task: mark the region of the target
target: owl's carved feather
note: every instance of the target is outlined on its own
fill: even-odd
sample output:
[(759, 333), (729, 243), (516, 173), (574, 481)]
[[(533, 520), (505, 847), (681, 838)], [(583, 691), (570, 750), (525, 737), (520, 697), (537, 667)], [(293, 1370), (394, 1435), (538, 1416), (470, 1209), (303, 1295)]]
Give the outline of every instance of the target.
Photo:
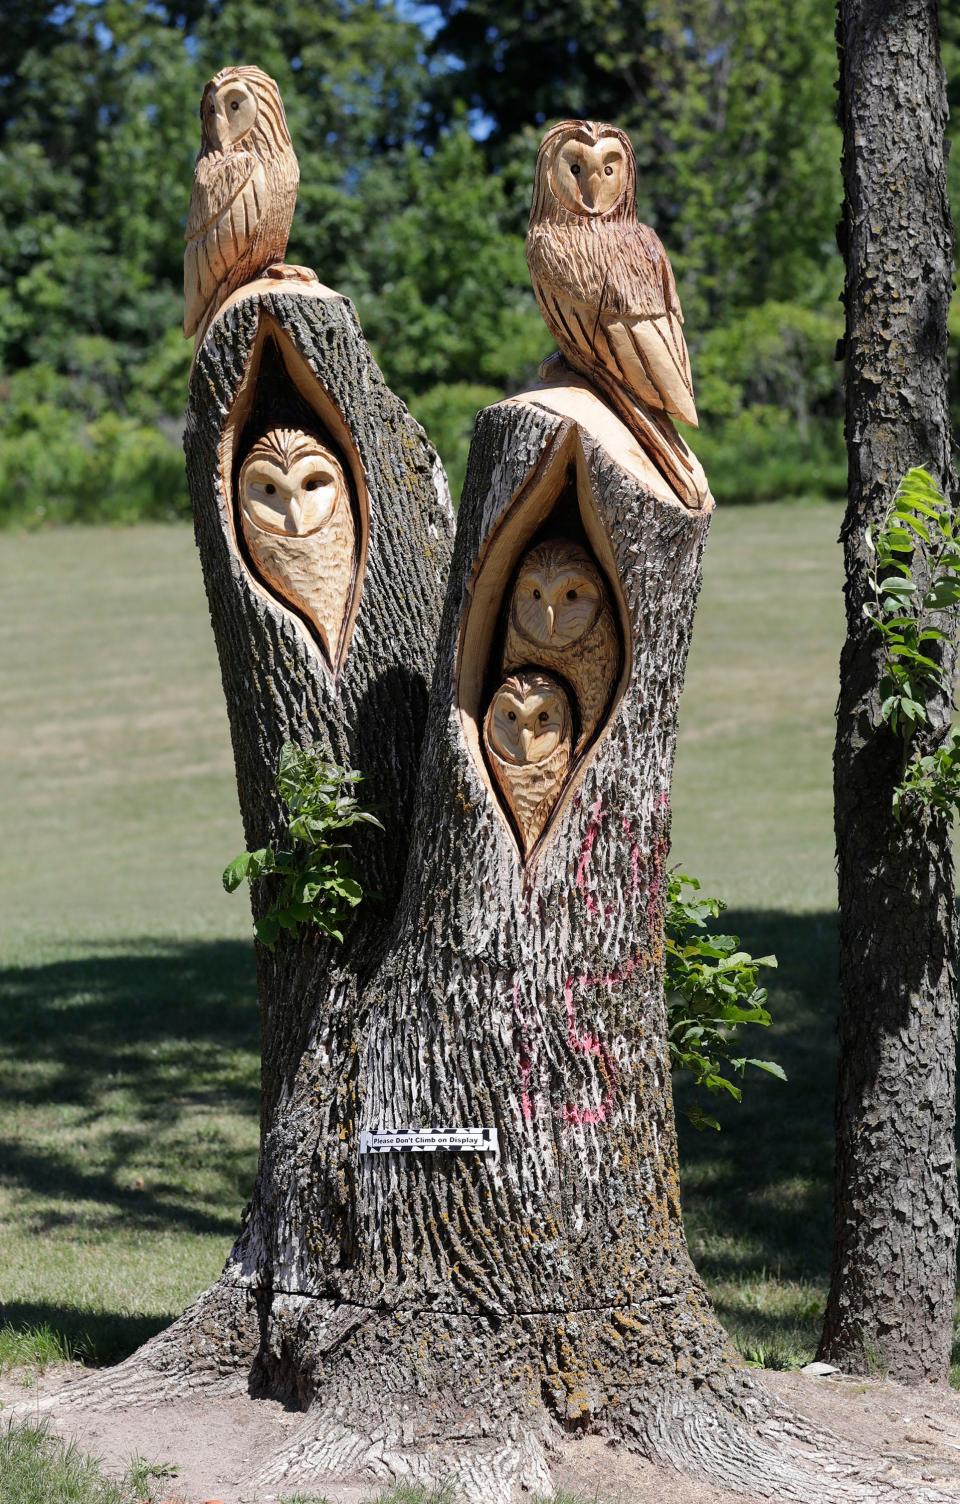
[[(524, 855), (528, 855), (539, 839), (561, 795), (571, 763), (571, 724), (568, 700), (562, 687), (545, 674), (518, 674), (506, 679), (492, 698), (483, 726), (483, 743), (491, 771), (516, 825)], [(555, 745), (548, 755), (531, 760), (517, 745), (509, 748), (502, 742), (498, 714), (503, 702), (515, 706), (514, 718), (522, 718), (532, 702), (537, 709), (547, 701), (553, 706)]]
[[(569, 684), (576, 697), (580, 719), (577, 751), (581, 750), (592, 738), (609, 703), (620, 664), (620, 639), (603, 576), (588, 553), (578, 545), (559, 538), (537, 546), (523, 559), (508, 611), (502, 667), (504, 673), (510, 674), (523, 667), (536, 666), (558, 675)], [(563, 645), (537, 639), (524, 629), (518, 610), (518, 593), (525, 571), (534, 568), (541, 570), (547, 581), (553, 575), (559, 575), (574, 566), (595, 581), (598, 594), (598, 606), (588, 626), (578, 638)]]
[[(696, 426), (698, 421), (680, 303), (668, 255), (655, 232), (636, 218), (636, 162), (627, 136), (610, 125), (568, 120), (548, 132), (541, 143), (526, 251), (534, 291), (545, 321), (568, 365), (601, 388), (683, 501), (699, 506), (706, 497), (706, 484), (695, 460), (668, 420), (672, 417)], [(625, 184), (615, 206), (603, 213), (578, 212), (559, 201), (551, 185), (558, 155), (570, 137), (600, 144), (610, 139), (624, 148)]]
[(258, 68), (223, 69), (206, 87), (204, 98), (238, 80), (256, 100), (256, 117), (250, 129), (231, 146), (221, 147), (210, 141), (206, 129), (196, 164), (185, 237), (184, 268), (184, 335), (203, 334), (217, 308), (236, 290), (284, 257), (294, 212), (300, 172), (286, 126), (282, 103), (276, 83)]
[[(243, 536), (256, 572), (277, 597), (304, 615), (316, 630), (331, 666), (336, 667), (338, 651), (354, 585), (356, 553), (355, 523), (346, 479), (337, 458), (314, 437), (298, 430), (274, 429), (265, 433), (250, 450), (239, 477), (239, 511)], [(281, 530), (284, 512), (291, 523), (289, 502), (277, 509), (277, 527), (262, 527), (255, 518), (264, 514), (264, 484), (274, 485), (274, 501), (285, 477), (289, 477), (292, 494), (303, 509), (300, 531)], [(311, 499), (323, 493), (302, 488), (301, 481), (310, 479), (313, 461), (335, 480), (336, 490), (329, 515), (310, 516)]]

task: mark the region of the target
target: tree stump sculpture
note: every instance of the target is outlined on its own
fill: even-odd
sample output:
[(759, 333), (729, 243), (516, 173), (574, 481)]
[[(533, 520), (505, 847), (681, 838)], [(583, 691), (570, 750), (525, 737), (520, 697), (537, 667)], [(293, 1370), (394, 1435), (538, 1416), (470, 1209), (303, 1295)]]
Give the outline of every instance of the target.
[[(257, 1482), (322, 1491), (336, 1479), (414, 1477), (476, 1504), (507, 1504), (519, 1490), (551, 1491), (550, 1456), (564, 1436), (592, 1431), (730, 1487), (813, 1504), (912, 1497), (779, 1407), (737, 1364), (689, 1260), (682, 1227), (663, 988), (663, 916), (677, 714), (712, 503), (698, 467), (661, 408), (628, 425), (589, 380), (554, 362), (550, 379), (479, 414), (441, 617), (450, 520), (438, 463), (420, 431), (381, 382), (348, 302), (314, 283), (259, 280), (226, 298), (201, 343), (191, 382), (186, 447), (199, 544), (228, 705), (245, 831), (254, 846), (282, 837), (273, 779), (279, 745), (292, 737), (364, 772), (386, 828), (355, 843), (361, 879), (381, 896), (361, 909), (341, 949), (309, 933), (257, 951), (263, 1051), (260, 1160), (252, 1203), (222, 1278), (174, 1326), (96, 1384), (103, 1402), (178, 1394), (197, 1386), (250, 1387), (300, 1406), (303, 1416)], [(312, 559), (341, 584), (320, 612), (307, 581)], [(325, 547), (323, 529), (341, 506), (352, 523)], [(250, 521), (274, 543), (251, 542)]]

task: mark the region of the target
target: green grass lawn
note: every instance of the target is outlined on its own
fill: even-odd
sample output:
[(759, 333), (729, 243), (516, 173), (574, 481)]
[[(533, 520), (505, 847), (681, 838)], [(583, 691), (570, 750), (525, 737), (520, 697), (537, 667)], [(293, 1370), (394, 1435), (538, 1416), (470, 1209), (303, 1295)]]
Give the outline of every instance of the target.
[[(256, 1147), (257, 1037), (248, 913), (244, 897), (223, 894), (219, 872), (242, 845), (225, 711), (192, 536), (186, 528), (141, 528), (128, 531), (78, 530), (4, 537), (0, 578), (2, 690), (0, 810), (7, 858), (0, 871), (2, 1026), (0, 1033), (0, 1293), (7, 1336), (0, 1339), (0, 1362), (56, 1355), (63, 1341), (97, 1361), (118, 1359), (177, 1313), (219, 1271), (252, 1181)], [(732, 905), (729, 923), (754, 953), (778, 952), (772, 1006), (778, 1021), (758, 1052), (781, 1060), (791, 1081), (755, 1080), (742, 1107), (722, 1107), (723, 1133), (683, 1132), (684, 1196), (690, 1241), (725, 1321), (744, 1351), (775, 1366), (812, 1355), (828, 1268), (835, 947), (830, 785), (832, 718), (842, 620), (837, 508), (812, 505), (722, 510), (714, 524), (683, 712), (675, 798), (674, 858)], [(47, 1324), (46, 1340), (16, 1334)]]

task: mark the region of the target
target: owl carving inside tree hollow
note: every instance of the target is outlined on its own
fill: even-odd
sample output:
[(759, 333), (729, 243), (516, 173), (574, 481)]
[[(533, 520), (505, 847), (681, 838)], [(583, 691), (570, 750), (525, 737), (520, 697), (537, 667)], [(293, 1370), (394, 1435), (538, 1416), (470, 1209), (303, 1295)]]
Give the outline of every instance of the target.
[(590, 740), (610, 699), (620, 664), (620, 641), (605, 583), (595, 560), (582, 546), (564, 538), (540, 543), (525, 556), (519, 568), (510, 598), (502, 669), (506, 674), (526, 665), (554, 671), (567, 681), (576, 695), (580, 722), (577, 750)]
[(353, 589), (355, 566), (355, 524), (348, 483), (338, 459), (315, 437), (301, 430), (272, 429), (254, 444), (243, 463), (239, 478), (239, 510), (243, 536), (256, 571), (278, 596), (301, 612), (315, 627), (331, 664), (336, 665), (338, 648)]
[(201, 104), (202, 142), (196, 165), (185, 238), (184, 269), (184, 335), (202, 337), (214, 313), (232, 292), (264, 273), (313, 281), (313, 274), (303, 268), (282, 266), (294, 213), (300, 172), (288, 131), (281, 97), (275, 81), (257, 67), (233, 67), (222, 70), (206, 85)]
[(700, 467), (669, 421), (672, 417), (694, 425), (698, 422), (680, 304), (670, 263), (656, 232), (638, 220), (636, 205), (636, 163), (628, 136), (609, 124), (567, 119), (547, 132), (540, 145), (525, 252), (540, 310), (568, 365), (599, 386), (682, 500), (699, 508), (708, 492)]
[(522, 673), (507, 678), (493, 696), (484, 721), (483, 740), (491, 771), (516, 823), (525, 856), (529, 853), (542, 833), (562, 791), (571, 761), (572, 723), (568, 698), (562, 686), (549, 676), (537, 673)]

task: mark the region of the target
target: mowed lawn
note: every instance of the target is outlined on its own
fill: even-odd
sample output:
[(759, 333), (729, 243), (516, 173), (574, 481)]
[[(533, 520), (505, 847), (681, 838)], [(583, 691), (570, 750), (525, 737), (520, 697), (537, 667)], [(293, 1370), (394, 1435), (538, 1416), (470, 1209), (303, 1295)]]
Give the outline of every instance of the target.
[[(0, 805), (5, 855), (0, 874), (2, 1027), (0, 1031), (0, 1318), (13, 1328), (47, 1324), (96, 1361), (116, 1360), (180, 1311), (219, 1270), (251, 1185), (256, 1153), (257, 1027), (247, 901), (223, 894), (218, 874), (242, 844), (225, 711), (192, 534), (186, 527), (82, 530), (4, 537), (0, 551)], [(748, 1357), (774, 1365), (806, 1360), (813, 1352), (828, 1266), (835, 955), (830, 769), (837, 660), (842, 627), (837, 508), (813, 505), (722, 509), (713, 527), (683, 709), (674, 808), (674, 860), (730, 902), (729, 925), (756, 954), (776, 950), (781, 968), (771, 976), (776, 1027), (755, 1041), (757, 1052), (781, 1060), (791, 1081), (750, 1080), (742, 1107), (722, 1106), (723, 1133), (683, 1132), (684, 1197), (691, 1244), (725, 1320)]]

